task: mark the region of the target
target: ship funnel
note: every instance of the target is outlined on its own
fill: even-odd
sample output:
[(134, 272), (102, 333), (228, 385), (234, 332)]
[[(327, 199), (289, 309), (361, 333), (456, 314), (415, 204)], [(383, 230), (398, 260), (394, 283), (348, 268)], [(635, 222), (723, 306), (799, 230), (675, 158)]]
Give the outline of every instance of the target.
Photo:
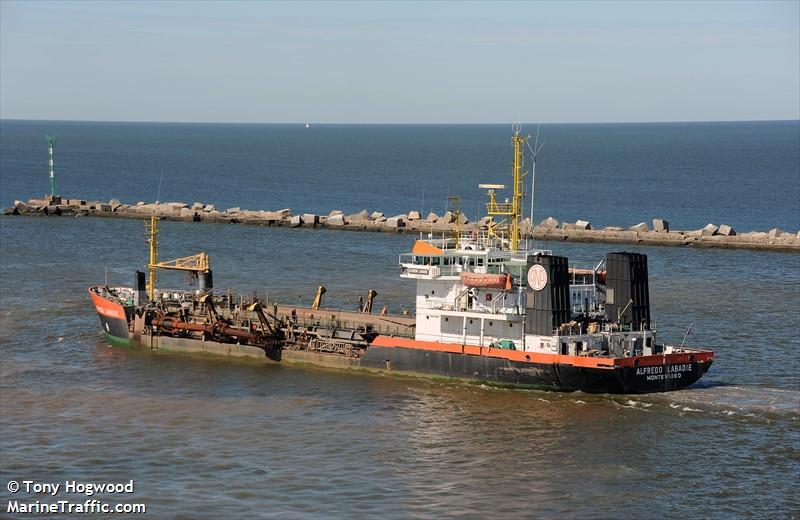
[(564, 257), (545, 255), (532, 255), (528, 257), (526, 284), (527, 289), (525, 327), (525, 334), (552, 336), (557, 328), (571, 320), (570, 283), (568, 264), (568, 259)]
[(623, 252), (616, 252), (607, 254), (606, 265), (606, 300), (605, 307), (606, 319), (610, 322), (630, 326), (632, 330), (650, 329), (649, 287), (648, 278), (647, 256), (643, 254)]

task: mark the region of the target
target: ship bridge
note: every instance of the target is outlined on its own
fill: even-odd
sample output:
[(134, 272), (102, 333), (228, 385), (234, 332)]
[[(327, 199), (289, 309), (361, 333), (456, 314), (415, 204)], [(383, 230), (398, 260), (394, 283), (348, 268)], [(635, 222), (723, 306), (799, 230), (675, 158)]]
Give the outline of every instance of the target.
[(416, 339), (421, 340), (478, 344), (489, 344), (496, 341), (522, 340), (525, 308), (525, 273), (528, 255), (546, 254), (550, 251), (534, 250), (513, 252), (498, 246), (496, 239), (485, 234), (470, 233), (451, 238), (416, 240), (411, 252), (399, 255), (402, 278), (417, 279), (416, 302)]

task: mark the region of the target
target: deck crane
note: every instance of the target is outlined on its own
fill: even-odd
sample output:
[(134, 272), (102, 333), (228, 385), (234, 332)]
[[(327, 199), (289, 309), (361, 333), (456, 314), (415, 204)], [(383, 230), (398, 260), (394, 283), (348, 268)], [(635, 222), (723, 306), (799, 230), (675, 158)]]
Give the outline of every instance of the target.
[(367, 296), (367, 300), (364, 304), (362, 308), (362, 313), (367, 314), (371, 314), (375, 297), (377, 296), (377, 292), (373, 289), (369, 289)]
[(194, 255), (161, 262), (158, 261), (158, 225), (159, 217), (152, 216), (147, 227), (149, 248), (149, 262), (147, 266), (149, 273), (149, 278), (147, 286), (149, 300), (154, 301), (155, 292), (156, 270), (160, 269), (186, 271), (198, 278), (200, 291), (205, 292), (213, 288), (213, 281), (210, 258), (204, 251)]
[(322, 302), (323, 296), (327, 291), (324, 286), (320, 285), (317, 290), (317, 292), (312, 304), (311, 309), (314, 310), (318, 310)]

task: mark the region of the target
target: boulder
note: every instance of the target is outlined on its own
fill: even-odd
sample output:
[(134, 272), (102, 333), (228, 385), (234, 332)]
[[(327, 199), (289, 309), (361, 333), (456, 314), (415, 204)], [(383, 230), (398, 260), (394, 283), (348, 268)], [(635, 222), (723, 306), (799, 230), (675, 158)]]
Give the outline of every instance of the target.
[(299, 216), (292, 216), (290, 220), (290, 226), (293, 227), (297, 227), (301, 225), (302, 224), (301, 217)]
[(721, 224), (718, 230), (718, 234), (725, 236), (736, 236), (736, 231), (730, 226), (725, 224)]
[(180, 209), (187, 208), (188, 204), (180, 202), (168, 202), (170, 203), (166, 203), (169, 207), (179, 212)]
[(426, 220), (426, 221), (430, 223), (434, 223), (437, 222), (440, 218), (436, 213), (432, 212), (427, 215)]
[(668, 221), (658, 218), (653, 219), (653, 230), (657, 232), (669, 232), (669, 225)]
[(405, 223), (402, 218), (394, 217), (386, 219), (384, 225), (389, 228), (401, 228), (405, 226)]
[(330, 216), (327, 218), (326, 225), (329, 226), (344, 226), (346, 223), (345, 217), (341, 213), (336, 215)]
[(17, 210), (19, 211), (17, 212), (23, 212), (28, 210), (28, 205), (24, 202), (19, 200), (15, 200), (14, 203), (13, 208)]
[(786, 232), (782, 230), (779, 228), (772, 228), (768, 233), (768, 235), (769, 239), (773, 239), (778, 237), (786, 233)]
[(709, 223), (700, 230), (701, 237), (702, 236), (712, 236), (718, 233), (719, 228), (715, 225), (711, 223)]
[(548, 217), (540, 222), (540, 226), (548, 228), (558, 228), (560, 224), (560, 222), (554, 218), (552, 217)]
[(234, 208), (229, 208), (225, 210), (225, 213), (228, 214), (237, 214), (241, 212), (241, 208), (239, 207), (232, 207)]
[(640, 222), (639, 224), (629, 227), (629, 230), (634, 231), (638, 233), (644, 233), (649, 232), (649, 228), (647, 224), (644, 222)]
[(384, 216), (385, 215), (381, 212), (376, 212), (378, 211), (371, 213), (370, 218), (372, 220), (377, 220)]
[(420, 212), (416, 211), (410, 211), (407, 216), (408, 220), (411, 221), (421, 220), (421, 217)]
[(212, 212), (216, 211), (216, 209), (215, 205), (211, 204), (208, 204), (203, 207), (203, 211), (208, 212)]
[[(136, 203), (136, 206), (142, 206), (146, 204), (145, 202), (141, 201), (140, 201)], [(86, 204), (85, 201), (84, 201), (82, 205), (84, 205)]]
[(192, 210), (195, 211), (200, 211), (204, 210), (205, 206), (204, 204), (197, 202), (195, 202), (191, 207)]
[(317, 215), (313, 214), (303, 214), (301, 218), (301, 220), (302, 224), (307, 225), (315, 225), (320, 222), (319, 221), (319, 217)]
[(180, 218), (192, 218), (194, 215), (194, 211), (187, 207), (185, 208), (181, 208), (179, 214)]

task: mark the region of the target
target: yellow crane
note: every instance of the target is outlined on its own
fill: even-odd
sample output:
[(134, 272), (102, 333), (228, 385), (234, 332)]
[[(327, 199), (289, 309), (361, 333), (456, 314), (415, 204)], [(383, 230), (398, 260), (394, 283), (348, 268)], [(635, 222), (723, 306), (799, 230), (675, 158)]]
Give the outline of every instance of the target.
[(147, 227), (149, 247), (149, 262), (147, 266), (149, 273), (147, 288), (150, 301), (154, 301), (154, 295), (157, 269), (187, 271), (192, 273), (198, 277), (201, 292), (212, 288), (212, 275), (210, 258), (205, 252), (201, 252), (194, 255), (161, 262), (158, 261), (158, 224), (159, 218), (153, 215)]

